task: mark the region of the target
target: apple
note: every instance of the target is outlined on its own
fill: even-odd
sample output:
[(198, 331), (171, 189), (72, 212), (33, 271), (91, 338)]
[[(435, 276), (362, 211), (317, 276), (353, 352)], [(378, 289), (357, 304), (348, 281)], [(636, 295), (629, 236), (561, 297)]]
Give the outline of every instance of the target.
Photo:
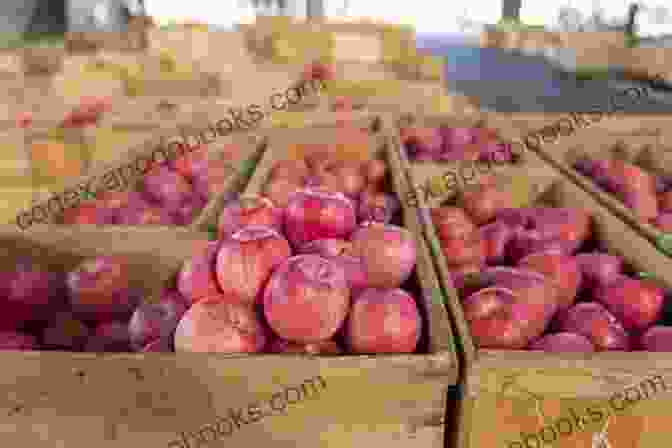
[(477, 229), (472, 220), (467, 215), (463, 209), (456, 207), (439, 207), (431, 210), (431, 217), (433, 222), (436, 227), (438, 236), (442, 240), (459, 239), (471, 234)]
[(490, 349), (522, 349), (526, 347), (543, 333), (555, 310), (555, 305), (543, 300), (539, 297), (535, 300), (531, 300), (525, 295), (518, 294), (510, 289), (501, 287), (490, 287), (481, 290), (467, 297), (463, 302), (464, 315), (469, 325), (472, 337), (479, 348)]
[(602, 304), (623, 323), (626, 330), (643, 330), (658, 320), (661, 316), (665, 298), (664, 291), (650, 280), (639, 280), (626, 277), (621, 278), (598, 290), (595, 294), (595, 299)]
[(608, 311), (605, 307), (596, 302), (582, 302), (558, 314), (556, 318), (557, 327), (560, 331), (576, 333), (587, 337), (593, 344), (597, 351), (614, 350), (628, 351), (630, 347), (629, 335), (615, 316)]
[(581, 283), (581, 271), (575, 258), (557, 252), (548, 251), (544, 252), (540, 252), (529, 255), (522, 259), (518, 264), (519, 268), (528, 269), (545, 275), (556, 284), (558, 292), (557, 297), (559, 310), (567, 309), (574, 303)]
[(485, 264), (486, 251), (487, 249), (486, 242), (481, 236), (477, 230), (462, 238), (444, 239), (439, 242), (443, 253), (446, 259), (446, 263), (450, 266), (459, 266), (467, 264), (472, 264), (481, 265)]
[(496, 216), (501, 210), (508, 209), (513, 207), (513, 198), (509, 192), (495, 186), (481, 186), (472, 190), (462, 192), (460, 196), (460, 204), (477, 225), (482, 225), (494, 220)]

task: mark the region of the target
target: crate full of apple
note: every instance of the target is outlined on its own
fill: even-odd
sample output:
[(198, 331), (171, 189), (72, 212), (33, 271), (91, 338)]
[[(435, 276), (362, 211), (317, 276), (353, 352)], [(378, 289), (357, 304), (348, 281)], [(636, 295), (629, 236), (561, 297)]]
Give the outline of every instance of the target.
[[(432, 205), (416, 194), (426, 238), (433, 254), (464, 351), (466, 367), (464, 397), (461, 401), (456, 447), (493, 446), (504, 440), (518, 440), (541, 430), (540, 421), (557, 422), (564, 414), (569, 399), (572, 409), (583, 409), (614, 396), (633, 383), (633, 379), (663, 373), (671, 349), (672, 322), (669, 315), (672, 285), (667, 258), (596, 199), (534, 153), (525, 153), (525, 164), (507, 165), (504, 170), (481, 175), (474, 184), (459, 188), (453, 197), (443, 197)], [(640, 424), (663, 429), (655, 417), (670, 404), (661, 397), (650, 404), (638, 403), (638, 416), (628, 430), (608, 430), (612, 444), (647, 438), (645, 432), (638, 429)], [(411, 163), (403, 145), (397, 146), (411, 185), (421, 185), (434, 162)], [(590, 431), (560, 440), (557, 445), (569, 448), (590, 439)], [(620, 415), (616, 421), (628, 420)]]
[(665, 137), (664, 123), (652, 116), (633, 116), (631, 121), (626, 117), (615, 117), (612, 125), (615, 130), (622, 126), (622, 131), (616, 132), (607, 128), (585, 129), (561, 140), (549, 147), (541, 145), (537, 152), (605, 206), (643, 235), (662, 252), (670, 255), (670, 237), (672, 217), (670, 205), (670, 182), (672, 173), (669, 154), (663, 144)]
[(496, 193), (492, 191), (470, 199), (469, 214), (463, 208), (445, 207), (433, 209), (433, 221), (437, 229), (443, 253), (452, 270), (451, 277), (461, 295), (464, 313), (476, 346), (486, 349), (522, 349), (556, 351), (672, 351), (672, 328), (664, 317), (665, 302), (670, 292), (652, 280), (638, 277), (636, 270), (617, 255), (612, 255), (594, 239), (590, 214), (577, 208), (530, 207), (518, 209), (493, 206)]
[(499, 163), (516, 161), (520, 154), (512, 154), (511, 149), (501, 142), (496, 129), (487, 127), (487, 120), (478, 120), (466, 117), (451, 123), (434, 123), (430, 120), (409, 121), (408, 119), (399, 123), (399, 136), (408, 156), (410, 162), (444, 162), (448, 163), (469, 162), (491, 162), (495, 160)]
[[(584, 180), (590, 179), (595, 187), (617, 199), (624, 207), (617, 208), (621, 213), (626, 212), (644, 233), (660, 245), (661, 249), (668, 250), (661, 237), (672, 232), (672, 177), (661, 170), (654, 169), (650, 163), (636, 161), (622, 156), (617, 146), (611, 149), (617, 151), (605, 156), (584, 154), (576, 159), (572, 166), (577, 172), (584, 176)], [(650, 148), (643, 150), (641, 155), (648, 157), (655, 157)]]
[(157, 165), (135, 183), (135, 190), (105, 191), (92, 198), (85, 198), (77, 207), (64, 211), (59, 223), (66, 224), (164, 225), (173, 225), (186, 226), (191, 224), (200, 214), (210, 200), (218, 195), (226, 195), (233, 192), (232, 187), (239, 178), (238, 166), (233, 166), (228, 155), (240, 152), (240, 148), (236, 148), (234, 144), (218, 145), (224, 153), (214, 154), (205, 145), (166, 164)]
[[(222, 142), (204, 143), (187, 147), (185, 143), (179, 143), (177, 149), (166, 149), (176, 145), (165, 145), (161, 149), (155, 144), (142, 149), (128, 151), (128, 159), (113, 165), (116, 171), (115, 184), (110, 189), (103, 180), (111, 170), (109, 165), (92, 169), (80, 170), (77, 182), (95, 186), (90, 195), (78, 198), (74, 205), (53, 218), (59, 224), (169, 225), (187, 226), (195, 222), (209, 201), (220, 195), (234, 194), (249, 174), (246, 165), (254, 164), (263, 150), (263, 143), (257, 142), (253, 144), (243, 140), (228, 139)], [(82, 130), (98, 123), (103, 113), (111, 108), (110, 98), (83, 98), (80, 105), (67, 113), (57, 129), (70, 130)], [(34, 124), (23, 119), (23, 126), (30, 128)], [(243, 154), (251, 155), (246, 161), (239, 160)], [(46, 169), (52, 170), (52, 156)], [(51, 153), (52, 147), (46, 146), (45, 150)], [(73, 180), (65, 180), (66, 185), (72, 184)], [(120, 153), (125, 153), (126, 148), (120, 148)], [(80, 160), (77, 165), (85, 168)], [(52, 176), (59, 174), (53, 171)]]
[[(198, 334), (212, 334), (208, 308), (244, 307), (250, 310), (249, 319), (256, 322), (260, 340), (240, 351), (260, 351), (264, 345), (272, 351), (294, 351), (334, 353), (414, 353), (419, 350), (426, 322), (415, 272), (418, 254), (415, 234), (403, 226), (400, 200), (391, 185), (389, 166), (385, 159), (373, 156), (369, 132), (340, 121), (335, 129), (283, 130), (268, 137), (268, 150), (242, 198), (223, 203), (215, 213), (217, 241), (212, 241), (210, 250), (186, 264), (178, 280), (181, 290), (194, 304), (176, 333), (176, 346), (191, 350), (209, 350), (198, 341)], [(318, 138), (313, 141), (288, 142), (285, 137), (311, 131), (319, 136), (325, 134), (335, 139)], [(347, 145), (350, 151), (337, 151)]]
[[(297, 405), (291, 393), (283, 416), (253, 422), (261, 431), (241, 427), (248, 421), (243, 410), (241, 426), (231, 437), (269, 445), (290, 426), (303, 428), (290, 434), (295, 445), (306, 448), (326, 439), (377, 440), (386, 445), (414, 446), (421, 431), (428, 447), (443, 447), (447, 424), (435, 425), (432, 418), (445, 415), (449, 401), (446, 391), (458, 381), (457, 353), (440, 285), (416, 215), (398, 201), (405, 181), (393, 155), (380, 139), (380, 146), (366, 146), (360, 132), (341, 121), (329, 129), (290, 131), (287, 141), (298, 144), (302, 136), (312, 134), (323, 145), (291, 148), (293, 154), (306, 153), (293, 161), (309, 176), (282, 176), (291, 149), (279, 146), (275, 132), (268, 136), (274, 150), (266, 152), (243, 196), (228, 200), (220, 197), (210, 205), (195, 229), (161, 226), (37, 226), (26, 233), (0, 227), (0, 240), (8, 250), (0, 258), (8, 273), (3, 286), (2, 355), (8, 363), (0, 386), (12, 384), (11, 401), (0, 401), (0, 408), (12, 414), (14, 398), (32, 406), (30, 422), (13, 414), (13, 441), (32, 444), (39, 436), (26, 429), (37, 421), (69, 442), (101, 436), (71, 432), (70, 424), (82, 425), (78, 417), (71, 420), (52, 417), (54, 408), (62, 415), (90, 415), (116, 422), (118, 442), (168, 444), (218, 417), (276, 397), (278, 389), (290, 391), (303, 379), (319, 375), (328, 387)], [(295, 190), (274, 199), (263, 193), (265, 184), (292, 181)], [(338, 155), (322, 164), (307, 165), (308, 148)], [(341, 171), (343, 164), (348, 165), (350, 189), (336, 182), (332, 170)], [(334, 152), (331, 144), (351, 146), (351, 153)], [(350, 405), (354, 395), (368, 398), (353, 410)], [(381, 425), (390, 429), (370, 433), (370, 425)], [(415, 422), (407, 431), (405, 422)]]

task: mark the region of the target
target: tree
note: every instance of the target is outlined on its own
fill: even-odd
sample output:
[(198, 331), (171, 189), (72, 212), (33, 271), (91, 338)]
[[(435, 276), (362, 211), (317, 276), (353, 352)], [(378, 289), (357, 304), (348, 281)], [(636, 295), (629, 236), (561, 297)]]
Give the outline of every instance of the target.
[[(28, 23), (26, 31), (31, 34), (36, 33), (64, 33), (68, 25), (68, 20), (66, 10), (66, 2), (62, 0), (38, 0)], [(19, 4), (22, 2), (15, 2)]]
[(640, 12), (641, 6), (635, 3), (629, 5), (627, 20), (625, 27), (625, 31), (626, 35), (631, 36), (635, 35), (636, 29), (636, 15)]
[(583, 31), (583, 16), (580, 11), (575, 8), (568, 6), (564, 6), (559, 9), (557, 22), (559, 27), (562, 31), (569, 32), (574, 32)]
[(519, 22), (520, 19), (520, 11), (522, 4), (522, 0), (502, 0), (502, 18), (509, 18)]
[(275, 7), (282, 13), (286, 10), (287, 6), (287, 0), (252, 0), (253, 7), (257, 10), (264, 8), (268, 10)]
[(308, 18), (324, 17), (324, 4), (323, 0), (307, 0), (307, 14)]

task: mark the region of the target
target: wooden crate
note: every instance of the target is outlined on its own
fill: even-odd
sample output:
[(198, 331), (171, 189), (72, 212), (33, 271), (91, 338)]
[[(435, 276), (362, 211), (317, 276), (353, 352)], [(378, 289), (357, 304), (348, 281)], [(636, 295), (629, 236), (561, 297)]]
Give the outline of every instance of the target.
[(180, 95), (193, 97), (194, 96), (226, 96), (230, 90), (217, 75), (204, 73), (195, 74), (170, 73), (166, 73), (161, 75), (155, 75), (147, 74), (139, 77), (126, 80), (126, 85), (125, 94), (132, 97), (139, 96), (175, 96)]
[(383, 46), (382, 39), (376, 31), (364, 34), (360, 32), (346, 31), (334, 32), (333, 37), (333, 51), (335, 60), (347, 62), (352, 61), (356, 61), (361, 63), (374, 64), (380, 63), (383, 58)]
[[(224, 361), (225, 356), (178, 356), (115, 354), (109, 355), (57, 352), (3, 351), (1, 355), (10, 367), (4, 370), (0, 381), (3, 441), (22, 443), (36, 447), (52, 447), (57, 440), (111, 447), (124, 440), (135, 443), (167, 446), (184, 425), (184, 416), (198, 416), (200, 424), (214, 419), (213, 401), (232, 406), (233, 395), (221, 396), (216, 393), (218, 383), (222, 381), (221, 370), (211, 367)], [(17, 231), (14, 225), (0, 226), (0, 238), (3, 248), (1, 258), (6, 270), (12, 270), (18, 257), (34, 258), (53, 273), (71, 269), (84, 258), (106, 254), (129, 257), (134, 284), (146, 297), (161, 287), (197, 247), (203, 247), (207, 240), (200, 235), (183, 230), (163, 228), (116, 228), (93, 226), (70, 227), (38, 225), (26, 232)], [(237, 387), (243, 401), (250, 401), (243, 388)]]
[(8, 127), (2, 126), (0, 129), (0, 139), (2, 148), (0, 158), (0, 177), (4, 185), (6, 179), (17, 177), (23, 177), (29, 172), (27, 163), (28, 161), (28, 155), (25, 148), (25, 131), (16, 127), (11, 123)]
[(22, 67), (25, 75), (52, 75), (59, 72), (63, 66), (63, 59), (65, 56), (65, 50), (62, 48), (54, 47), (34, 48), (26, 47), (21, 50)]
[(631, 49), (628, 60), (623, 64), (626, 69), (634, 73), (640, 73), (645, 75), (649, 80), (659, 76), (668, 82), (672, 82), (672, 49), (662, 47), (660, 48), (635, 48)]
[[(110, 110), (103, 114), (96, 126), (89, 127), (85, 131), (85, 136), (91, 148), (93, 163), (121, 161), (128, 156), (123, 152), (139, 145), (146, 141), (150, 141), (158, 134), (171, 134), (177, 133), (178, 125), (182, 123), (198, 123), (200, 118), (195, 115), (195, 110), (205, 99), (201, 97), (160, 96), (121, 98), (115, 98)], [(208, 122), (203, 119), (202, 124), (207, 127)]]
[[(336, 384), (345, 380), (354, 391), (361, 391), (359, 395), (366, 398), (355, 411), (346, 404), (351, 402), (351, 396), (325, 396), (323, 407), (312, 409), (301, 424), (302, 435), (292, 434), (293, 446), (341, 446), (344, 442), (349, 446), (357, 446), (362, 443), (371, 443), (383, 446), (403, 447), (428, 446), (439, 448), (444, 446), (444, 430), (446, 407), (450, 413), (455, 404), (446, 401), (448, 388), (457, 383), (458, 367), (455, 349), (452, 342), (450, 325), (440, 295), (440, 289), (433, 272), (432, 262), (422, 236), (417, 216), (411, 208), (403, 208), (403, 225), (418, 235), (419, 257), (413, 282), (420, 285), (418, 304), (428, 318), (429, 333), (420, 353), (411, 355), (345, 356), (330, 364), (321, 364), (321, 371), (327, 382), (332, 375)], [(243, 196), (260, 195), (276, 161), (302, 156), (295, 151), (296, 145), (322, 143), (334, 140), (332, 135), (342, 132), (341, 127), (332, 121), (308, 124), (304, 129), (276, 129), (265, 132), (268, 148), (243, 194)], [(392, 174), (390, 188), (397, 194), (404, 189), (405, 178), (401, 175), (398, 159), (388, 146), (388, 136), (383, 129), (379, 117), (363, 114), (347, 123), (370, 131), (370, 156), (385, 160)], [(199, 231), (214, 226), (226, 202), (222, 201), (217, 206), (209, 209), (200, 224)], [(259, 443), (274, 440), (280, 447), (284, 437), (276, 433), (275, 428), (259, 433), (250, 442)], [(330, 408), (329, 417), (321, 411)], [(397, 385), (397, 381), (403, 381), (403, 388)], [(288, 427), (300, 427), (287, 422)], [(280, 375), (279, 371), (273, 370), (274, 374)]]
[[(611, 156), (611, 149), (624, 143), (628, 149), (626, 157), (645, 169), (654, 173), (663, 175), (672, 173), (672, 159), (669, 155), (672, 144), (671, 133), (667, 131), (668, 118), (655, 114), (634, 114), (616, 113), (611, 115), (595, 116), (596, 121), (591, 123), (590, 118), (583, 122), (581, 116), (587, 114), (508, 114), (490, 113), (486, 114), (488, 122), (511, 122), (514, 126), (504, 134), (507, 141), (522, 140), (529, 134), (542, 135), (540, 149), (532, 148), (545, 160), (554, 166), (591, 194), (603, 205), (630, 224), (664, 252), (670, 251), (665, 234), (650, 224), (637, 219), (621, 201), (597, 187), (592, 180), (573, 169), (573, 164), (581, 155), (590, 155), (598, 157)], [(567, 123), (574, 123), (574, 131), (569, 133)], [(565, 126), (559, 133), (557, 124), (563, 122)], [(531, 138), (530, 146), (537, 146), (536, 138)]]
[[(459, 448), (543, 446), (545, 441), (555, 437), (554, 447), (635, 446), (645, 448), (659, 446), (665, 425), (669, 420), (669, 397), (662, 394), (639, 401), (621, 412), (613, 412), (605, 419), (609, 399), (644, 383), (654, 375), (659, 375), (669, 382), (672, 359), (667, 353), (607, 352), (584, 354), (545, 353), (513, 350), (482, 350), (475, 347), (444, 257), (428, 212), (430, 205), (418, 194), (417, 201), (420, 208), (427, 240), (434, 255), (440, 279), (449, 299), (448, 306), (460, 339), (466, 365), (455, 445)], [(599, 242), (608, 252), (622, 257), (635, 271), (646, 272), (668, 289), (672, 286), (668, 260), (645, 240), (588, 194), (532, 152), (527, 152), (524, 164), (504, 165), (503, 177), (512, 181), (512, 187), (521, 179), (531, 175), (528, 203), (549, 206), (571, 207), (589, 211), (593, 218), (593, 229)], [(431, 163), (417, 163), (409, 161), (406, 151), (399, 142), (398, 149), (411, 185), (421, 185), (423, 179), (427, 178)], [(420, 121), (428, 125), (464, 126), (464, 119), (452, 117), (429, 117)], [(571, 429), (561, 428), (563, 437), (547, 428), (563, 419), (568, 419)], [(574, 430), (575, 415), (579, 408), (584, 419), (583, 430)], [(595, 412), (589, 421), (586, 412), (590, 405)], [(606, 442), (599, 442), (600, 434), (605, 434)]]
[(141, 20), (137, 20), (128, 26), (128, 30), (119, 32), (103, 31), (79, 32), (67, 32), (65, 39), (65, 47), (68, 52), (74, 54), (90, 54), (102, 49), (117, 51), (136, 52), (141, 52), (146, 50), (148, 46), (147, 29), (147, 24)]
[[(426, 324), (420, 353), (409, 355), (350, 356), (324, 357), (294, 354), (227, 355), (223, 354), (114, 354), (106, 355), (35, 352), (3, 352), (9, 365), (3, 377), (2, 411), (8, 413), (2, 424), (9, 436), (5, 440), (39, 448), (53, 445), (53, 440), (113, 447), (122, 444), (188, 448), (195, 437), (202, 436), (205, 442), (246, 440), (253, 446), (338, 447), (381, 442), (390, 447), (443, 446), (447, 388), (457, 381), (457, 362), (449, 323), (427, 248), (417, 231), (420, 252), (415, 276)], [(0, 227), (0, 239), (8, 248), (0, 259), (13, 264), (17, 256), (29, 254), (60, 270), (71, 268), (84, 257), (103, 254), (132, 256), (134, 279), (141, 285), (146, 297), (171, 284), (184, 259), (205, 248), (208, 234), (179, 229), (81, 226), (77, 228), (38, 225), (26, 233)], [(284, 399), (287, 405), (256, 418), (252, 412), (285, 391), (296, 390), (304, 389), (305, 400)], [(267, 174), (268, 157), (262, 163), (247, 191), (252, 193)], [(403, 213), (406, 226), (418, 230), (414, 212)], [(392, 179), (395, 191), (401, 190), (404, 180), (397, 169)], [(391, 165), (400, 163), (393, 153), (383, 148), (379, 156), (388, 157)], [(353, 396), (364, 398), (353, 406)], [(82, 419), (90, 423), (82, 428)]]
[(0, 79), (0, 128), (6, 128), (16, 126), (18, 115), (26, 111), (26, 88), (24, 80), (20, 77), (10, 77), (12, 78)]
[(672, 160), (670, 156), (669, 133), (664, 119), (654, 117), (637, 120), (630, 117), (623, 120), (623, 125), (619, 131), (617, 118), (612, 122), (614, 126), (579, 130), (573, 135), (559, 138), (554, 145), (541, 145), (538, 150), (539, 155), (565, 174), (578, 185), (591, 194), (602, 204), (623, 219), (665, 253), (672, 256), (672, 249), (665, 234), (649, 223), (638, 219), (619, 199), (603, 190), (590, 179), (574, 169), (573, 165), (581, 156), (586, 155), (598, 158), (609, 158), (615, 155), (613, 150), (617, 151), (619, 157), (624, 157), (648, 171), (658, 175), (672, 175)]
[(13, 79), (22, 77), (24, 73), (23, 68), (23, 59), (21, 50), (17, 49), (0, 49), (0, 73), (1, 79)]
[(390, 78), (382, 80), (360, 80), (340, 79), (329, 82), (326, 93), (332, 98), (345, 97), (352, 102), (355, 107), (368, 109), (373, 113), (381, 113), (387, 110), (394, 109), (400, 112), (416, 113), (425, 108), (433, 109), (439, 107), (439, 103), (447, 98), (453, 106), (459, 104), (461, 99), (467, 97), (445, 95), (444, 88), (440, 83), (403, 81), (398, 79)]
[(29, 205), (34, 197), (34, 192), (30, 160), (30, 156), (26, 150), (24, 130), (16, 128), (13, 122), (0, 130), (2, 156), (0, 158), (0, 223), (7, 223), (11, 221), (19, 210)]
[[(179, 136), (181, 130), (191, 137), (204, 129), (204, 123), (185, 122), (172, 129), (158, 128), (151, 138), (140, 136), (140, 143), (132, 146), (127, 142), (119, 150), (118, 156), (110, 160), (99, 161), (94, 165), (89, 163), (89, 171), (79, 176), (62, 179), (54, 176), (58, 181), (57, 185), (47, 184), (50, 194), (40, 194), (40, 201), (29, 210), (23, 210), (16, 217), (16, 225), (23, 230), (35, 224), (51, 224), (60, 222), (63, 210), (78, 206), (82, 201), (86, 199), (83, 188), (88, 185), (90, 193), (94, 195), (106, 191), (124, 191), (128, 189), (137, 190), (141, 188), (143, 179), (153, 163), (165, 164), (166, 154), (172, 159), (182, 151), (175, 148), (183, 141)], [(252, 132), (239, 132), (218, 138), (205, 146), (210, 158), (226, 160), (231, 168), (231, 172), (226, 181), (221, 194), (227, 197), (240, 191), (245, 185), (249, 177), (251, 168), (256, 164), (265, 148), (264, 138)], [(77, 140), (65, 149), (71, 148), (76, 142), (89, 151), (91, 142), (83, 131), (75, 132)], [(241, 150), (240, 154), (231, 155), (228, 147), (222, 146), (227, 143), (235, 143)], [(40, 141), (40, 138), (55, 138), (46, 133), (30, 136), (30, 141)], [(72, 133), (67, 133), (68, 138), (72, 139)], [(190, 138), (190, 145), (194, 142), (194, 138)], [(64, 139), (63, 135), (54, 137)]]

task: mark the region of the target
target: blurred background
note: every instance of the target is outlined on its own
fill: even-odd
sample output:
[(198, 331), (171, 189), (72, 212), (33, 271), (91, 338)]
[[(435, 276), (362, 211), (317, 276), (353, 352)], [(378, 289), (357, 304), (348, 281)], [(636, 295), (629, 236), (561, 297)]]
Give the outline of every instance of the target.
[[(644, 101), (627, 106), (630, 113), (672, 113), (672, 56), (672, 9), (669, 0), (545, 0), (477, 0), (472, 2), (359, 0), (77, 0), (1, 0), (0, 5), (0, 90), (5, 101), (0, 102), (0, 130), (4, 147), (0, 159), (0, 208), (10, 220), (18, 209), (52, 191), (60, 191), (72, 176), (87, 173), (100, 163), (124, 158), (131, 146), (152, 137), (162, 130), (174, 131), (177, 122), (220, 116), (223, 105), (264, 104), (271, 92), (283, 91), (303, 74), (307, 63), (319, 58), (334, 64), (336, 72), (325, 103), (345, 97), (375, 113), (387, 111), (462, 115), (477, 111), (511, 113), (559, 113), (589, 111), (631, 86), (644, 87), (655, 74), (668, 80), (667, 91), (659, 84)], [(113, 109), (95, 124), (62, 131), (62, 118), (87, 97), (102, 95), (112, 100)], [(321, 100), (272, 116), (267, 126), (302, 126)], [(35, 124), (17, 127), (17, 116), (27, 114)]]
[[(392, 2), (384, 0), (229, 0), (218, 2), (195, 0), (184, 2), (164, 0), (4, 0), (0, 5), (1, 29), (10, 33), (62, 33), (66, 31), (119, 31), (127, 27), (131, 17), (147, 15), (162, 26), (186, 22), (205, 23), (215, 30), (233, 30), (237, 25), (254, 23), (256, 16), (289, 16), (297, 19), (358, 20), (366, 18), (387, 23), (410, 25), (416, 30), (417, 48), (445, 59), (446, 89), (479, 97), (484, 108), (508, 112), (567, 111), (581, 109), (598, 99), (610, 95), (610, 90), (627, 87), (630, 83), (623, 74), (623, 63), (615, 62), (589, 68), (581, 60), (590, 60), (589, 52), (580, 46), (600, 47), (601, 34), (623, 33), (629, 45), (647, 48), (672, 48), (672, 9), (667, 0), (644, 0), (638, 3), (627, 0), (479, 0), (472, 2), (447, 2), (435, 0), (421, 0)], [(483, 41), (484, 33), (496, 33), (501, 30), (526, 31), (549, 31), (581, 33), (571, 39), (593, 42), (576, 45), (541, 45), (493, 44)], [(635, 106), (643, 109), (637, 111), (666, 112), (671, 107), (667, 96), (660, 94), (649, 104)], [(588, 75), (578, 82), (572, 74), (578, 71), (596, 71), (601, 71), (600, 76)], [(511, 93), (502, 97), (501, 91)]]

